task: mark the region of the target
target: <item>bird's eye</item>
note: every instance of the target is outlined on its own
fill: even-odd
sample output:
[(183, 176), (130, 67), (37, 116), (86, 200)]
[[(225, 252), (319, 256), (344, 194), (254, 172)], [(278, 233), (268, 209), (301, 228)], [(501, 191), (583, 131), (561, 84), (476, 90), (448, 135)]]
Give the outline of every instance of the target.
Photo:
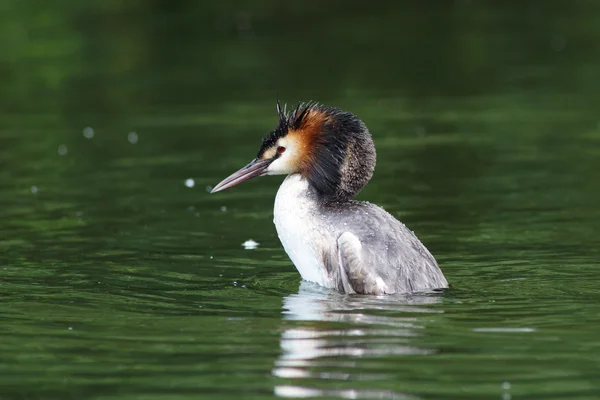
[(286, 148), (282, 146), (278, 146), (280, 147), (277, 147), (277, 153), (280, 154), (284, 153), (286, 150)]

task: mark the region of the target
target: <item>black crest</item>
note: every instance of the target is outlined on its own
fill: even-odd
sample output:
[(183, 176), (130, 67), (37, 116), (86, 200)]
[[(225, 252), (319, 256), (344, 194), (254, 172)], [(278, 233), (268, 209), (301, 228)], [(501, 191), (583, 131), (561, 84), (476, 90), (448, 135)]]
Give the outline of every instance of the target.
[(287, 110), (287, 105), (286, 103), (282, 109), (281, 104), (278, 99), (276, 106), (278, 117), (278, 123), (275, 129), (262, 139), (262, 143), (256, 158), (259, 158), (263, 155), (265, 151), (275, 145), (278, 140), (286, 135), (290, 129), (298, 129), (305, 123), (306, 117), (311, 110), (322, 108), (315, 103), (311, 102), (305, 103), (299, 103), (295, 109), (289, 114)]

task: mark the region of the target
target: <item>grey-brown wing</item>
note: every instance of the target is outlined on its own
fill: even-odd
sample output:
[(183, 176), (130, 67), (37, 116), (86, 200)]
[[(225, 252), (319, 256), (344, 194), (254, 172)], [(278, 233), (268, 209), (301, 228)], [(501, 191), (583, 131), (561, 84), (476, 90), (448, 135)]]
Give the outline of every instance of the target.
[(332, 225), (337, 232), (337, 239), (333, 238), (332, 248), (337, 250), (327, 255), (325, 264), (331, 277), (336, 281), (338, 290), (347, 293), (374, 294), (409, 293), (448, 287), (448, 284), (432, 255), (412, 232), (407, 227), (381, 208), (363, 203), (356, 203), (354, 207), (345, 211), (344, 217), (334, 221)]
[(337, 238), (337, 251), (340, 280), (345, 293), (372, 294), (383, 294), (387, 293), (385, 284), (381, 277), (376, 276), (374, 270), (365, 263), (364, 254), (360, 240), (352, 232), (345, 232)]

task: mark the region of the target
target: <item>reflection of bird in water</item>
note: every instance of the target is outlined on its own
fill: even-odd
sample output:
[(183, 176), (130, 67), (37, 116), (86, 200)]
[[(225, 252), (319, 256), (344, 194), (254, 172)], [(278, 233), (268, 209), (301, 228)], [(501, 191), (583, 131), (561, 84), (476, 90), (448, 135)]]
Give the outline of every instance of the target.
[(392, 355), (403, 356), (425, 355), (434, 353), (435, 349), (412, 345), (412, 338), (419, 336), (423, 329), (418, 317), (424, 314), (442, 312), (427, 306), (439, 302), (441, 297), (433, 295), (401, 295), (369, 297), (347, 296), (331, 292), (308, 282), (302, 282), (298, 293), (287, 296), (284, 300), (283, 308), (284, 320), (296, 322), (283, 332), (280, 340), (281, 354), (275, 363), (272, 373), (276, 378), (293, 379), (297, 385), (277, 385), (274, 392), (281, 397), (333, 397), (356, 398), (413, 398), (402, 394), (382, 391), (365, 393), (359, 389), (324, 390), (314, 387), (315, 380), (324, 381), (385, 380), (387, 376), (379, 376), (377, 372), (362, 371), (358, 360), (364, 358), (370, 359)]
[(353, 200), (354, 196), (369, 182), (375, 168), (376, 154), (371, 136), (363, 122), (351, 113), (314, 104), (301, 104), (291, 113), (282, 110), (278, 103), (279, 122), (275, 130), (265, 137), (257, 156), (253, 161), (218, 184), (211, 192), (224, 190), (256, 176), (281, 174), (288, 175), (280, 187), (275, 200), (274, 219), (279, 237), (287, 253), (304, 279), (345, 293), (374, 294), (403, 293), (445, 288), (449, 285), (434, 258), (413, 233), (385, 210), (373, 204)]

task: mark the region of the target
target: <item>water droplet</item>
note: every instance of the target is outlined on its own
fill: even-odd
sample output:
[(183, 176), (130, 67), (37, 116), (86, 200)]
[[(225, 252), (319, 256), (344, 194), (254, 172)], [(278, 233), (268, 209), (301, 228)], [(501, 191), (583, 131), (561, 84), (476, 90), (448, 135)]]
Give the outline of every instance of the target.
[(58, 146), (58, 154), (62, 156), (66, 155), (68, 151), (68, 149), (66, 145), (62, 144)]
[(189, 178), (185, 180), (185, 186), (189, 188), (193, 188), (195, 186), (195, 182), (194, 179), (190, 178)]
[(31, 187), (31, 191), (34, 195), (35, 194), (38, 192), (38, 187), (34, 185)]
[(504, 381), (501, 386), (503, 390), (509, 390), (511, 389), (511, 385), (510, 382), (506, 381)]
[(87, 127), (83, 129), (83, 136), (88, 139), (92, 139), (94, 136), (95, 132), (94, 132), (93, 128), (89, 127)]
[(227, 211), (227, 207), (225, 206), (221, 206), (220, 210), (223, 212), (226, 212)]
[(259, 243), (251, 239), (250, 239), (246, 241), (241, 245), (246, 249), (249, 250), (256, 249), (259, 245)]
[(136, 144), (138, 141), (138, 134), (135, 132), (129, 132), (127, 137), (129, 142), (132, 144)]
[(74, 329), (72, 327), (68, 327), (68, 330), (71, 331)]

